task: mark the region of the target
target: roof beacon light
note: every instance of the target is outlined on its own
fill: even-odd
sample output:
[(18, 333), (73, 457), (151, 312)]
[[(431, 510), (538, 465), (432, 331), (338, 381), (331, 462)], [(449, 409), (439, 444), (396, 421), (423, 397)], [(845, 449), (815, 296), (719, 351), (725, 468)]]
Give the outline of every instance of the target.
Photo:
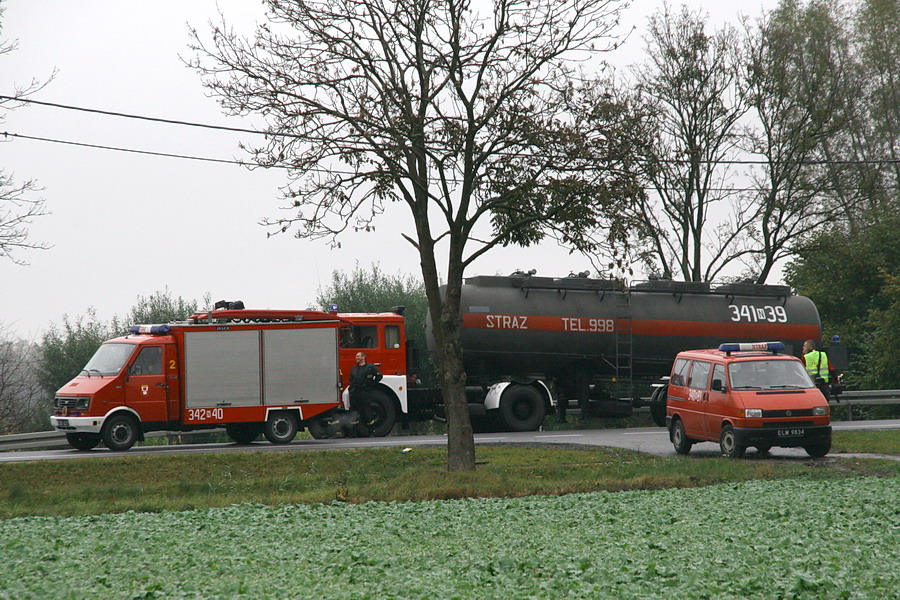
[(130, 333), (137, 334), (166, 335), (170, 333), (170, 325), (133, 325), (130, 329)]
[(732, 352), (745, 351), (767, 351), (775, 353), (783, 351), (785, 347), (781, 341), (774, 342), (735, 343), (724, 343), (719, 346), (719, 351), (724, 352), (729, 356)]

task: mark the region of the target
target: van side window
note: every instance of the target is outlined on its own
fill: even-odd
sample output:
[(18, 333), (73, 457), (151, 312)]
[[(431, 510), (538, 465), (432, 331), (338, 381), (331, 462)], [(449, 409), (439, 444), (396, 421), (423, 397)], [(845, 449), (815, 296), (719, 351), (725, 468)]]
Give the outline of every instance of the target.
[(711, 367), (711, 363), (699, 361), (694, 361), (688, 384), (688, 387), (695, 389), (707, 389), (708, 385), (709, 375)]
[(677, 359), (674, 366), (670, 380), (670, 385), (680, 386), (684, 386), (685, 384), (690, 363), (687, 359)]
[(714, 367), (713, 372), (712, 381), (719, 384), (721, 386), (726, 386), (725, 369), (724, 365), (716, 364)]
[(129, 370), (129, 374), (134, 375), (160, 375), (162, 372), (162, 347), (156, 346), (152, 346), (143, 348)]
[(385, 344), (386, 348), (394, 348), (392, 349), (400, 348), (400, 327), (395, 325), (389, 325), (385, 327)]

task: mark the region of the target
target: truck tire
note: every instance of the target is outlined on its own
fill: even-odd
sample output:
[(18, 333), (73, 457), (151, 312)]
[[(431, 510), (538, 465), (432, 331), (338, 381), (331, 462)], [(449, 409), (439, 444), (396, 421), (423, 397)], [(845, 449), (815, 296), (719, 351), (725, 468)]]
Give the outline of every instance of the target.
[(106, 420), (101, 433), (102, 439), (107, 448), (114, 451), (125, 451), (131, 448), (135, 444), (138, 439), (138, 425), (135, 419), (129, 414), (119, 412), (115, 414)]
[(388, 435), (393, 429), (396, 422), (396, 416), (397, 412), (395, 403), (386, 393), (380, 390), (375, 390), (370, 394), (369, 403), (370, 416), (375, 422), (368, 426), (371, 432), (373, 437), (383, 437)]
[(738, 443), (732, 425), (724, 425), (720, 435), (720, 448), (723, 456), (731, 458), (743, 458), (746, 448)]
[(273, 444), (286, 444), (292, 442), (298, 431), (298, 424), (296, 416), (290, 412), (286, 411), (271, 412), (265, 426), (264, 433), (267, 440)]
[(670, 435), (671, 440), (676, 453), (683, 455), (687, 455), (690, 451), (694, 441), (686, 436), (683, 422), (679, 419), (675, 419), (672, 425), (672, 429)]
[(650, 404), (650, 412), (652, 419), (657, 426), (664, 427), (666, 424), (667, 399), (668, 385), (663, 386), (655, 389), (651, 395)]
[(535, 431), (542, 425), (546, 414), (546, 408), (543, 397), (538, 390), (533, 387), (525, 385), (510, 385), (501, 396), (498, 414), (501, 425), (505, 431)]
[(96, 447), (101, 442), (101, 437), (99, 434), (85, 433), (71, 433), (66, 435), (67, 442), (74, 448), (81, 451), (88, 451)]
[(306, 422), (306, 429), (314, 439), (327, 439), (332, 437), (332, 427), (326, 424), (329, 417), (318, 416), (310, 419)]
[(236, 443), (244, 445), (250, 444), (256, 440), (260, 433), (259, 425), (246, 423), (239, 424), (234, 424), (226, 425), (226, 433), (229, 438)]

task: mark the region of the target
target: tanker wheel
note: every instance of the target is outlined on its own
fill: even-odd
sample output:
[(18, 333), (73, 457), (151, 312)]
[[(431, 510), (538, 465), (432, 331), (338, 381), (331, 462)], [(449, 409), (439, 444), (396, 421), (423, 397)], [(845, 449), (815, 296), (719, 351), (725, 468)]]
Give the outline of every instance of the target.
[(266, 423), (264, 433), (267, 440), (273, 444), (286, 444), (292, 442), (298, 431), (298, 424), (296, 416), (287, 411), (280, 411), (271, 413)]
[(720, 436), (720, 448), (723, 456), (731, 458), (743, 458), (746, 448), (738, 443), (735, 433), (731, 425), (725, 425), (722, 429)]
[(125, 451), (131, 448), (135, 444), (138, 439), (138, 426), (134, 418), (127, 414), (121, 413), (117, 413), (105, 421), (101, 435), (104, 443), (110, 450), (117, 451)]
[(256, 440), (260, 433), (260, 427), (254, 424), (243, 423), (237, 424), (226, 425), (226, 433), (229, 438), (236, 443), (244, 445), (250, 444)]
[(690, 451), (694, 442), (686, 436), (683, 423), (680, 419), (676, 419), (673, 423), (670, 438), (676, 453), (683, 455), (687, 455)]
[(538, 390), (533, 387), (524, 385), (514, 385), (506, 389), (501, 397), (498, 414), (501, 424), (505, 430), (514, 431), (535, 431), (541, 426), (546, 415), (546, 407), (543, 398)]
[(96, 447), (101, 442), (101, 437), (99, 434), (85, 433), (71, 433), (66, 435), (67, 442), (74, 448), (81, 451), (88, 451)]
[(666, 385), (655, 389), (651, 396), (650, 403), (650, 412), (652, 419), (656, 425), (662, 427), (666, 425), (666, 414), (667, 406), (666, 402), (668, 389)]
[(392, 430), (396, 422), (396, 407), (392, 399), (382, 391), (377, 390), (370, 392), (369, 401), (369, 413), (370, 423), (365, 424), (371, 432), (372, 437), (383, 437), (388, 435)]

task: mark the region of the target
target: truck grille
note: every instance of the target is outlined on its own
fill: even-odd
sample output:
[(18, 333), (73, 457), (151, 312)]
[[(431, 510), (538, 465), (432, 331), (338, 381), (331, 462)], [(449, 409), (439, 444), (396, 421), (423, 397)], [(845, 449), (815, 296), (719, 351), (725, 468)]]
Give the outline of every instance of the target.
[(54, 402), (54, 408), (59, 409), (66, 408), (70, 410), (85, 410), (89, 407), (90, 397), (55, 397)]
[(813, 409), (787, 409), (783, 410), (763, 410), (763, 417), (773, 418), (796, 417), (808, 417), (813, 416)]

